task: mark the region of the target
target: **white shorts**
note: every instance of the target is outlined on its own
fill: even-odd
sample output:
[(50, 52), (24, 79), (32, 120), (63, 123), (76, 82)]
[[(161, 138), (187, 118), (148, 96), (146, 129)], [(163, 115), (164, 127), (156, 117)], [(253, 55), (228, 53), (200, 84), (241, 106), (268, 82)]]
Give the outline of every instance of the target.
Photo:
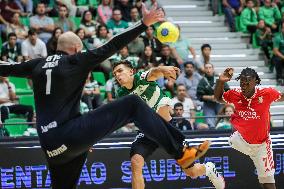
[(267, 140), (267, 141), (261, 144), (250, 144), (246, 142), (238, 131), (236, 131), (230, 136), (229, 141), (230, 146), (235, 149), (246, 155), (247, 155), (252, 159), (257, 171), (259, 181), (261, 184), (266, 183), (275, 183), (274, 176), (275, 170), (274, 165), (273, 154), (270, 136)]

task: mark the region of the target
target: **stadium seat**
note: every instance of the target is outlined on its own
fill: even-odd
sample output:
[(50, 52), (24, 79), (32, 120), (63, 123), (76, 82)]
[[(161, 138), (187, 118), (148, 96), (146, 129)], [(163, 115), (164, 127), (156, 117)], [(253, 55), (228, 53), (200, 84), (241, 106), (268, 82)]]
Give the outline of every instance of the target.
[(96, 0), (89, 0), (89, 4), (93, 7), (97, 8), (98, 6), (98, 1)]
[(15, 85), (16, 90), (16, 94), (19, 95), (26, 95), (30, 94), (29, 95), (33, 93), (29, 85), (28, 84), (28, 80), (25, 78), (9, 77), (9, 81)]
[(58, 21), (58, 17), (52, 17), (53, 21), (56, 22)]
[(101, 85), (105, 85), (106, 84), (106, 80), (103, 72), (92, 72), (92, 75), (95, 80)]
[(29, 105), (33, 106), (34, 110), (35, 108), (34, 96), (32, 95), (21, 95), (23, 96), (19, 96), (19, 104), (25, 105)]
[(29, 17), (20, 17), (20, 22), (25, 26), (30, 27), (30, 22)]
[(79, 6), (86, 5), (88, 4), (88, 1), (86, 0), (77, 0), (76, 4)]
[(5, 123), (9, 123), (12, 125), (5, 125), (4, 128), (11, 137), (23, 136), (24, 132), (27, 130), (28, 126), (27, 124), (11, 124), (14, 123), (22, 123), (27, 121), (25, 119), (15, 118), (11, 118), (13, 119), (9, 119), (5, 120)]
[[(206, 123), (205, 119), (203, 118), (196, 118), (195, 121), (196, 124), (201, 123)], [(195, 116), (204, 116), (203, 112), (200, 111), (196, 111)]]
[(71, 17), (71, 21), (72, 20), (76, 27), (77, 28), (79, 28), (81, 21), (81, 17)]

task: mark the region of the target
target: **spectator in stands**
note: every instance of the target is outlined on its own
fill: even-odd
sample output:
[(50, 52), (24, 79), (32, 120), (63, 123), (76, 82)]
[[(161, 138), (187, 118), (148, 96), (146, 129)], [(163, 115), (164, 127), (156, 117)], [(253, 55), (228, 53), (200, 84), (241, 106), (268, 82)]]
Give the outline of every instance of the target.
[(193, 130), (192, 124), (183, 116), (184, 112), (183, 104), (179, 102), (175, 104), (174, 103), (174, 107), (173, 112), (174, 110), (173, 119), (171, 121), (172, 125), (178, 128), (178, 129), (182, 131)]
[[(0, 35), (1, 33), (0, 37), (4, 38), (3, 37), (7, 35), (5, 35), (6, 33), (6, 25), (10, 24), (3, 18), (1, 14), (0, 13)], [(1, 9), (0, 12), (1, 13)]]
[[(169, 45), (163, 45), (161, 49), (161, 59), (158, 61), (158, 65), (169, 66), (174, 66), (179, 68), (180, 67), (176, 59), (171, 57), (171, 50)], [(175, 80), (168, 80), (166, 79), (164, 83), (164, 85), (170, 92), (173, 97), (175, 94), (174, 86), (175, 84)]]
[(76, 1), (70, 0), (56, 0), (56, 2), (59, 6), (63, 6), (63, 5), (67, 7), (68, 13), (69, 16), (71, 17), (75, 17), (77, 13), (77, 12), (79, 9), (76, 5)]
[(184, 72), (180, 74), (180, 75), (176, 81), (176, 84), (182, 84), (186, 87), (187, 93), (188, 96), (193, 100), (195, 107), (200, 106), (202, 106), (202, 104), (198, 99), (196, 95), (197, 89), (198, 84), (202, 77), (199, 73), (195, 71), (194, 63), (192, 61), (188, 61), (184, 63)]
[(106, 26), (104, 25), (99, 25), (97, 29), (96, 36), (96, 38), (94, 40), (93, 46), (97, 48), (102, 45), (110, 39), (110, 35), (108, 30)]
[(54, 29), (54, 23), (53, 19), (45, 15), (45, 4), (40, 2), (37, 5), (36, 12), (38, 13), (34, 16), (30, 17), (30, 28), (35, 30), (38, 35), (39, 38), (45, 43), (47, 43), (48, 39), (52, 36), (52, 33)]
[(130, 0), (120, 0), (116, 1), (117, 3), (117, 5), (116, 5), (121, 11), (122, 16), (122, 20), (127, 21), (125, 22), (130, 22), (131, 20), (130, 12), (131, 10), (131, 5), (129, 1)]
[(60, 27), (64, 32), (71, 31), (75, 31), (75, 25), (72, 20), (68, 17), (68, 10), (66, 5), (63, 5), (59, 7), (59, 16), (56, 22), (55, 23), (55, 27)]
[(276, 74), (277, 84), (283, 86), (284, 86), (284, 78), (283, 74), (284, 62), (284, 37), (283, 39), (284, 31), (284, 23), (283, 21), (281, 28), (281, 32), (277, 33), (273, 39), (273, 51), (274, 55), (272, 59), (272, 61), (275, 66), (276, 70)]
[[(216, 100), (214, 96), (214, 88), (216, 81), (215, 81), (213, 64), (209, 63), (204, 66), (205, 70), (205, 74), (203, 78), (200, 81), (197, 88), (197, 93), (196, 93), (199, 99), (204, 102), (203, 106), (203, 110), (204, 116), (210, 116), (210, 118), (205, 118), (206, 122), (210, 128), (214, 128), (216, 123), (216, 118), (215, 118), (211, 116), (216, 116), (220, 110), (222, 106)], [(229, 88), (228, 84), (225, 84), (225, 91), (229, 90)]]
[(201, 54), (199, 58), (197, 59), (196, 60), (196, 67), (201, 74), (203, 74), (205, 72), (204, 69), (204, 65), (210, 63), (211, 63), (211, 52), (212, 48), (211, 48), (210, 44), (203, 44), (201, 47)]
[(257, 13), (258, 13), (260, 6), (263, 2), (263, 0), (253, 0), (254, 4), (254, 8), (256, 12)]
[(14, 0), (1, 0), (0, 3), (0, 10), (2, 18), (6, 21), (3, 22), (6, 23), (4, 22), (9, 23), (7, 22), (11, 23), (12, 21), (13, 13), (18, 13), (22, 16), (26, 15), (25, 13), (21, 12), (20, 8), (18, 6), (15, 2)]
[[(96, 35), (96, 39), (95, 37), (93, 45), (96, 49), (97, 48), (105, 43), (110, 39), (110, 35), (106, 26), (104, 25), (99, 25), (97, 29)], [(112, 70), (110, 61), (107, 58), (106, 60), (101, 63), (100, 62), (100, 67), (103, 71), (105, 75), (109, 75), (107, 74), (111, 72), (111, 70)]]
[(106, 83), (105, 89), (106, 91), (106, 103), (108, 103), (114, 100), (115, 98), (115, 82), (116, 82), (115, 78), (110, 78)]
[(281, 14), (276, 4), (275, 3), (271, 3), (271, 0), (264, 0), (264, 6), (260, 7), (258, 14), (259, 18), (260, 19), (265, 21), (266, 26), (270, 27), (272, 32), (278, 32), (278, 24), (281, 19)]
[(158, 65), (157, 60), (152, 48), (150, 47), (152, 46), (146, 46), (144, 49), (144, 51), (140, 58), (138, 62), (138, 69), (148, 70), (153, 67)]
[(9, 113), (13, 113), (14, 114), (27, 116), (27, 122), (31, 122), (33, 118), (34, 113), (33, 108), (32, 106), (17, 104), (15, 102), (18, 98), (15, 93), (15, 85), (10, 82), (9, 82), (8, 78), (4, 77), (0, 77), (0, 97), (1, 117), (1, 121), (4, 122), (5, 122), (5, 120), (9, 118)]
[(240, 14), (242, 11), (244, 6), (244, 2), (241, 0), (222, 0), (223, 7), (224, 13), (225, 15), (230, 28), (231, 33), (236, 31), (235, 24), (235, 16), (240, 15)]
[(240, 30), (245, 33), (249, 32), (251, 34), (250, 39), (250, 43), (252, 43), (252, 37), (255, 32), (257, 28), (258, 21), (257, 20), (257, 16), (256, 12), (254, 8), (254, 4), (253, 0), (247, 0), (246, 7), (241, 13), (240, 18)]
[(4, 61), (23, 62), (23, 58), (21, 52), (21, 47), (19, 43), (17, 43), (17, 37), (15, 33), (9, 33), (8, 36), (8, 42), (3, 44), (1, 51), (1, 59)]
[(97, 24), (93, 19), (93, 17), (91, 11), (87, 10), (88, 11), (84, 11), (84, 14), (83, 12), (81, 23), (79, 27), (85, 30), (85, 38), (90, 38), (95, 37)]
[(112, 35), (117, 35), (115, 34), (119, 33), (128, 27), (128, 23), (126, 21), (122, 20), (121, 10), (117, 8), (114, 8), (112, 13), (112, 17), (107, 23), (107, 27)]
[(183, 84), (179, 84), (177, 87), (177, 95), (172, 99), (171, 103), (171, 107), (174, 108), (174, 105), (178, 103), (181, 103), (183, 106), (183, 112), (182, 116), (186, 118), (186, 119), (190, 121), (191, 125), (193, 125), (195, 121), (195, 119), (193, 118), (195, 115), (195, 107), (193, 102), (190, 97), (188, 97), (185, 85)]
[(142, 15), (142, 4), (144, 0), (135, 0), (134, 5), (138, 10), (139, 16), (141, 19)]
[(131, 26), (135, 24), (136, 22), (140, 20), (140, 17), (139, 12), (137, 7), (132, 7), (130, 11), (130, 21), (128, 23), (129, 26)]
[(99, 85), (97, 81), (93, 79), (91, 74), (90, 72), (86, 81), (85, 86), (83, 90), (82, 99), (83, 102), (87, 104), (89, 110), (93, 110), (100, 106), (102, 103), (100, 92), (100, 90)]
[(45, 43), (40, 39), (37, 36), (37, 34), (35, 30), (34, 29), (30, 29), (28, 32), (28, 38), (25, 40), (23, 42), (21, 46), (22, 54), (24, 58), (24, 60), (28, 60), (38, 58), (46, 57), (47, 55), (47, 51)]
[(10, 33), (15, 33), (17, 36), (17, 42), (21, 43), (25, 40), (28, 35), (28, 30), (27, 26), (24, 26), (20, 21), (20, 14), (18, 13), (13, 13), (12, 21), (11, 23), (7, 25), (7, 31), (8, 35)]
[(180, 67), (176, 59), (172, 57), (171, 56), (171, 49), (169, 45), (164, 44), (163, 46), (162, 44), (161, 51), (161, 58), (158, 63), (159, 65), (170, 66)]
[(111, 19), (112, 15), (112, 9), (110, 5), (111, 1), (112, 0), (102, 0), (102, 3), (98, 6), (97, 10), (98, 14), (97, 17), (97, 21), (101, 24), (106, 25), (109, 19)]
[(57, 45), (58, 39), (61, 34), (63, 34), (63, 30), (59, 27), (58, 27), (54, 29), (52, 36), (48, 41), (46, 45), (47, 49), (47, 53), (48, 55), (52, 55), (56, 54)]
[[(176, 42), (172, 44), (172, 49), (173, 47), (176, 51), (176, 54), (175, 51), (173, 51), (174, 55), (180, 64), (181, 64), (186, 61), (189, 60), (189, 55), (191, 54), (194, 61), (193, 60), (194, 64), (196, 59), (196, 54), (195, 50), (191, 45), (188, 39), (187, 38), (183, 38), (180, 33), (179, 38)], [(180, 32), (180, 27), (178, 24), (177, 26)]]
[[(230, 117), (225, 117), (223, 118), (217, 118), (216, 124), (216, 128), (217, 130), (232, 129), (232, 125), (230, 121)], [(223, 116), (230, 116), (234, 113), (234, 109), (235, 109), (233, 105), (231, 104), (226, 104), (225, 107), (224, 105), (218, 115)]]
[(139, 37), (137, 37), (137, 38), (133, 40), (133, 41), (128, 44), (128, 47), (130, 56), (133, 56), (140, 57), (143, 52), (145, 47), (144, 44), (143, 39)]
[(15, 0), (15, 2), (18, 6), (20, 8), (21, 12), (26, 13), (28, 14), (26, 15), (28, 15), (32, 14), (33, 10), (33, 0)]
[(82, 40), (83, 46), (83, 50), (89, 49), (93, 46), (89, 43), (89, 40), (85, 38), (85, 30), (81, 28), (78, 28), (75, 32), (76, 35)]
[(143, 36), (144, 45), (147, 46), (151, 46), (154, 51), (154, 52), (156, 56), (160, 56), (160, 52), (161, 50), (162, 44), (154, 35), (154, 26), (150, 26), (146, 29), (145, 34), (147, 35)]
[[(272, 34), (271, 29), (269, 27), (265, 26), (265, 24), (264, 20), (260, 20), (258, 23), (257, 29), (256, 32), (256, 36), (257, 44), (262, 47), (261, 48), (264, 52), (266, 58), (269, 63), (271, 59), (270, 50), (271, 49), (273, 49)], [(270, 71), (273, 72), (273, 66), (270, 66)]]
[(113, 61), (111, 62), (118, 62), (123, 60), (127, 60), (128, 61), (132, 64), (133, 68), (137, 69), (138, 65), (138, 62), (139, 58), (134, 56), (130, 56), (129, 53), (129, 51), (128, 46), (127, 46), (123, 47), (123, 48), (119, 50), (119, 54), (117, 55), (115, 55), (109, 58)]

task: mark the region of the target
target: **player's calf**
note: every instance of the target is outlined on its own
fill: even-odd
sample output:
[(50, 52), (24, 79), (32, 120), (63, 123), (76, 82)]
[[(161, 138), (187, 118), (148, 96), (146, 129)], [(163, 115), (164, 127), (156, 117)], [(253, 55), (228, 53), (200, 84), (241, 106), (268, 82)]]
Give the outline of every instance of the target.
[(136, 154), (131, 157), (131, 161), (132, 177), (132, 189), (144, 189), (145, 187), (145, 185), (143, 176), (142, 171), (144, 164), (144, 159), (141, 155), (137, 154)]

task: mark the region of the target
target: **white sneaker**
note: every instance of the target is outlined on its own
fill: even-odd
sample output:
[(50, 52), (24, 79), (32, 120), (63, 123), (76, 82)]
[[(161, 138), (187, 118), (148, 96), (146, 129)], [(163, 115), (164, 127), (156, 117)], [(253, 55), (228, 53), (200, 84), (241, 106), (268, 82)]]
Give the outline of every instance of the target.
[(224, 189), (225, 187), (225, 183), (224, 179), (220, 173), (218, 173), (216, 169), (214, 164), (212, 162), (208, 162), (205, 164), (206, 170), (206, 177), (207, 175), (210, 181), (214, 186), (217, 189)]

